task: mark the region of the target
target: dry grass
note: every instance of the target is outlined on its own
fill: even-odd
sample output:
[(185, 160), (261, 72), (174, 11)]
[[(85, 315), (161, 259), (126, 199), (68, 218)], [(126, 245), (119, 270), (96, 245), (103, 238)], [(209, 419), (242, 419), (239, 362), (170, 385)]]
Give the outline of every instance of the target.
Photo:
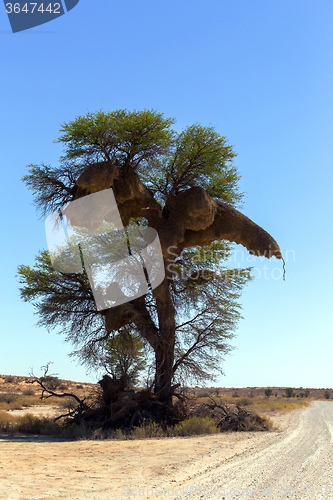
[(309, 400), (305, 399), (293, 398), (252, 398), (255, 400), (251, 406), (256, 412), (260, 414), (265, 413), (276, 413), (283, 414), (287, 412), (301, 409), (307, 407), (311, 404)]
[[(273, 421), (269, 417), (278, 414), (283, 414), (287, 412), (293, 411), (307, 407), (311, 404), (308, 399), (275, 397), (268, 398), (263, 396), (255, 397), (238, 397), (226, 396), (222, 398), (217, 398), (215, 395), (215, 400), (221, 404), (225, 403), (228, 405), (236, 405), (242, 407), (246, 407), (246, 410), (255, 413), (264, 419), (265, 424), (269, 430), (274, 429)], [(209, 397), (197, 397), (194, 403), (197, 405), (209, 402)]]
[(43, 404), (41, 401), (39, 396), (34, 394), (32, 395), (26, 395), (22, 394), (22, 395), (10, 393), (6, 393), (4, 394), (0, 394), (0, 410), (17, 410), (21, 409), (25, 407), (35, 406)]
[[(140, 426), (131, 431), (113, 430), (105, 431), (100, 429), (94, 430), (85, 425), (73, 426), (70, 431), (64, 429), (60, 422), (54, 423), (51, 418), (42, 418), (27, 414), (23, 416), (13, 416), (5, 411), (27, 408), (34, 406), (52, 405), (67, 409), (73, 408), (72, 398), (61, 398), (51, 397), (43, 402), (40, 400), (41, 390), (37, 384), (31, 384), (32, 378), (0, 375), (0, 432), (7, 432), (14, 433), (19, 432), (39, 434), (60, 434), (66, 437), (77, 439), (141, 439), (172, 436), (192, 436), (219, 432), (215, 421), (207, 417), (196, 417), (183, 421), (177, 426), (164, 429), (154, 423)], [(188, 395), (196, 396), (188, 402), (194, 406), (209, 402), (209, 397), (213, 396), (216, 401), (230, 405), (241, 406), (265, 419), (265, 424), (270, 430), (274, 427), (269, 415), (280, 414), (310, 406), (310, 401), (302, 397), (288, 398), (278, 396), (264, 397), (264, 388), (230, 389), (226, 395), (221, 395), (222, 389), (209, 389), (192, 389), (187, 391)], [(91, 396), (98, 386), (94, 384), (80, 384), (75, 382), (56, 379), (57, 385), (56, 392), (71, 392), (82, 398)], [(274, 388), (274, 394), (278, 394), (278, 389)], [(323, 389), (319, 395), (325, 394)], [(234, 397), (237, 393), (240, 397)], [(282, 389), (279, 390), (282, 395)]]
[(37, 417), (29, 413), (22, 416), (15, 416), (11, 415), (4, 411), (0, 411), (0, 432), (11, 433), (11, 434), (20, 433), (31, 434), (50, 435), (54, 435), (62, 433), (62, 429), (60, 425), (54, 422), (53, 419)]
[[(60, 422), (54, 422), (52, 418), (38, 417), (28, 413), (23, 416), (14, 416), (4, 411), (0, 411), (0, 432), (10, 433), (12, 434), (19, 433), (49, 435), (60, 435), (72, 439), (145, 439), (149, 438), (205, 435), (220, 432), (214, 420), (208, 417), (198, 417), (196, 416), (181, 422), (175, 426), (164, 429), (157, 424), (152, 422), (140, 426), (130, 431), (114, 430), (109, 430), (105, 431), (100, 429), (93, 430), (84, 424), (73, 426), (69, 429), (65, 429)], [(301, 400), (294, 398), (249, 398), (250, 401), (242, 401), (242, 398), (234, 398), (231, 397), (222, 399), (229, 404), (235, 404), (239, 406), (246, 406), (249, 410), (254, 412), (261, 416), (265, 420), (265, 424), (270, 431), (273, 427), (273, 423), (267, 414), (285, 413), (291, 411), (303, 408), (311, 403), (307, 400)], [(198, 398), (197, 403), (208, 402), (208, 398)], [(34, 396), (26, 396), (32, 403)], [(38, 405), (41, 401), (37, 398)], [(13, 403), (2, 403), (11, 405)]]
[(186, 436), (201, 435), (212, 434), (220, 432), (215, 421), (211, 418), (207, 417), (201, 417), (195, 416), (183, 421), (176, 425), (174, 428), (175, 435), (180, 436)]
[[(218, 401), (225, 402), (230, 405), (231, 404), (239, 406), (244, 406), (262, 416), (263, 413), (284, 413), (304, 408), (309, 406), (311, 402), (307, 399), (275, 397), (271, 398), (263, 397), (236, 397), (226, 396), (222, 398), (214, 398)], [(205, 397), (200, 397), (195, 400), (200, 404), (209, 402), (209, 399)]]

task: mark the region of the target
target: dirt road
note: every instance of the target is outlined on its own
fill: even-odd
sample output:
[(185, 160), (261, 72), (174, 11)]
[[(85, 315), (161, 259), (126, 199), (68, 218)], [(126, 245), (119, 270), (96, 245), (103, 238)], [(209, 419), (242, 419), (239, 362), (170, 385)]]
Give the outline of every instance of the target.
[[(157, 498), (161, 499), (188, 498), (221, 498), (237, 500), (251, 496), (262, 499), (266, 496), (273, 499), (290, 498), (310, 498), (311, 500), (328, 496), (330, 487), (333, 482), (333, 452), (332, 448), (333, 422), (333, 402), (315, 402), (311, 407), (275, 418), (281, 429), (279, 432), (263, 433), (229, 433), (193, 438), (154, 439), (142, 441), (55, 441), (45, 438), (32, 437), (28, 439), (0, 438), (0, 499), (13, 500), (62, 499), (71, 500), (115, 500)], [(299, 485), (298, 496), (294, 488)], [(321, 485), (323, 495), (318, 494)], [(284, 488), (293, 488), (291, 493)]]
[(184, 484), (181, 493), (191, 498), (216, 498), (235, 499), (255, 497), (263, 499), (267, 497), (273, 500), (285, 498), (309, 498), (313, 499), (329, 497), (333, 497), (333, 404), (329, 402), (321, 402), (317, 401), (310, 407), (298, 412), (290, 419), (289, 426), (284, 432), (259, 443), (257, 449), (249, 449), (238, 457), (235, 456), (228, 460), (223, 460), (210, 471), (192, 478)]

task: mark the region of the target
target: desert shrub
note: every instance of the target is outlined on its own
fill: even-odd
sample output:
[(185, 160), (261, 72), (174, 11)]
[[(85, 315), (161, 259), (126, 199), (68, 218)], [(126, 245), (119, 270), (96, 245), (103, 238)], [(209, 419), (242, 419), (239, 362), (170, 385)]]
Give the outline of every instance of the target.
[(0, 411), (0, 432), (8, 432), (13, 422), (16, 420), (14, 416), (11, 415), (6, 412), (2, 411)]
[(7, 394), (0, 394), (0, 403), (4, 403), (9, 404), (17, 400), (18, 399), (18, 395), (9, 393), (5, 393)]
[(126, 435), (123, 431), (122, 429), (116, 429), (112, 436), (115, 439), (119, 439), (121, 440), (126, 439), (127, 436)]
[(250, 406), (252, 403), (252, 401), (247, 397), (241, 397), (237, 403), (240, 406)]
[(289, 398), (294, 396), (294, 389), (290, 387), (286, 387), (288, 388), (285, 388), (285, 393), (287, 395), (285, 396)]
[(59, 425), (51, 419), (43, 417), (44, 418), (37, 417), (29, 413), (17, 418), (15, 425), (15, 430), (22, 433), (35, 434), (47, 434), (45, 435), (56, 434), (62, 431)]
[(331, 395), (329, 391), (325, 391), (324, 395), (325, 399), (330, 399), (330, 397)]
[(45, 434), (43, 435), (59, 434), (62, 430), (60, 426), (51, 419), (45, 418), (40, 418), (28, 413), (22, 416), (15, 416), (11, 415), (4, 411), (0, 411), (0, 432), (18, 432), (31, 434)]
[(184, 436), (208, 434), (218, 433), (219, 431), (217, 427), (216, 422), (212, 419), (208, 417), (201, 417), (195, 416), (183, 421), (178, 424), (174, 427), (174, 431), (175, 435)]
[(35, 393), (35, 392), (32, 388), (28, 388), (28, 389), (23, 390), (23, 394), (26, 395), (34, 395)]
[(14, 383), (15, 379), (13, 376), (7, 376), (4, 381), (6, 382), (4, 383)]
[(43, 376), (45, 377), (41, 377), (40, 379), (46, 387), (52, 390), (54, 390), (60, 387), (62, 383), (61, 382), (59, 378), (55, 376)]
[(264, 425), (268, 428), (266, 429), (270, 430), (272, 429), (274, 424), (273, 423), (272, 419), (264, 415), (262, 417), (264, 420)]
[(272, 394), (272, 389), (268, 388), (264, 391), (266, 397), (270, 397)]
[(76, 387), (78, 389), (82, 389), (85, 387), (81, 384), (77, 384)]
[(138, 427), (137, 427), (132, 431), (131, 436), (132, 437), (136, 439), (148, 438), (161, 437), (165, 435), (165, 434), (161, 426), (154, 422), (150, 422), (146, 424)]
[(69, 386), (66, 384), (62, 384), (57, 388), (60, 390), (64, 391), (68, 390)]
[[(39, 396), (35, 394), (31, 395), (25, 395), (23, 394), (19, 395), (15, 395), (14, 393), (14, 398), (9, 402), (4, 401), (0, 401), (0, 409), (7, 410), (16, 410), (21, 409), (24, 407), (38, 405), (40, 404), (40, 398)], [(9, 397), (8, 400), (10, 399)]]

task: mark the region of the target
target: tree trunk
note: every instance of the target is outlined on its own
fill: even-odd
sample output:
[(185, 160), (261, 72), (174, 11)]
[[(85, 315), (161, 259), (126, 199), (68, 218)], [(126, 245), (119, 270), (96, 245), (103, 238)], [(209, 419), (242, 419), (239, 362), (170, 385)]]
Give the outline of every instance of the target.
[(169, 281), (167, 277), (164, 280), (154, 291), (154, 295), (156, 299), (159, 327), (159, 339), (155, 348), (156, 371), (155, 380), (154, 393), (159, 393), (159, 399), (164, 402), (170, 404), (172, 403), (172, 393), (171, 388), (172, 384), (174, 357), (175, 335), (175, 309), (172, 300), (169, 288)]

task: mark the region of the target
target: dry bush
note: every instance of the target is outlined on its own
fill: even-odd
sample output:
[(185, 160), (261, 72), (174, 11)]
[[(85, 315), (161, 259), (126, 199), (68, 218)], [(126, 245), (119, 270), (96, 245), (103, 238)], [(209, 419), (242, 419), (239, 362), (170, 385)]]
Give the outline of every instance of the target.
[(270, 420), (272, 419), (266, 416), (262, 416), (262, 417), (264, 421), (264, 423), (268, 430), (272, 430), (274, 428), (274, 424), (272, 420)]
[[(36, 394), (29, 395), (21, 394), (20, 395), (16, 394), (9, 394), (3, 395), (0, 396), (5, 396), (2, 401), (0, 397), (0, 410), (18, 410), (24, 407), (41, 405), (42, 403), (39, 396)], [(8, 400), (13, 396), (15, 397), (9, 402), (5, 402), (8, 395)]]
[(237, 404), (240, 406), (249, 406), (253, 404), (253, 401), (247, 397), (240, 397), (242, 398), (238, 398)]
[(254, 403), (254, 409), (260, 414), (268, 412), (273, 412), (284, 413), (304, 408), (310, 405), (310, 403), (308, 400), (299, 398), (280, 398), (278, 397), (273, 399), (269, 398), (263, 399), (255, 398)]
[(44, 383), (46, 387), (52, 390), (59, 389), (62, 384), (61, 380), (57, 377), (55, 376), (47, 375), (45, 376), (40, 378), (40, 380)]
[(0, 411), (0, 432), (8, 432), (10, 429), (13, 423), (16, 419), (15, 417), (11, 415), (6, 412), (2, 411)]
[(150, 438), (161, 437), (165, 436), (165, 432), (162, 428), (161, 426), (154, 422), (149, 422), (148, 424), (137, 427), (131, 432), (130, 437), (137, 439)]
[(0, 432), (9, 432), (14, 433), (18, 432), (22, 433), (31, 434), (54, 435), (62, 432), (62, 428), (50, 418), (40, 418), (28, 413), (22, 416), (15, 416), (11, 415), (6, 412), (0, 411)]
[(22, 390), (23, 394), (24, 395), (28, 396), (35, 395), (35, 393), (34, 389), (30, 388)]
[(55, 422), (50, 418), (42, 417), (37, 417), (29, 413), (26, 414), (16, 419), (14, 431), (15, 430), (22, 433), (35, 434), (52, 435), (61, 433), (61, 427)]
[(4, 394), (0, 394), (0, 403), (6, 403), (7, 405), (17, 400), (18, 399), (18, 395), (10, 393), (6, 393)]
[(219, 433), (219, 430), (216, 423), (214, 419), (207, 417), (194, 416), (189, 419), (183, 421), (178, 424), (174, 427), (174, 435), (182, 436), (201, 435)]
[(64, 391), (68, 390), (69, 387), (68, 384), (61, 384), (58, 389), (62, 391)]

